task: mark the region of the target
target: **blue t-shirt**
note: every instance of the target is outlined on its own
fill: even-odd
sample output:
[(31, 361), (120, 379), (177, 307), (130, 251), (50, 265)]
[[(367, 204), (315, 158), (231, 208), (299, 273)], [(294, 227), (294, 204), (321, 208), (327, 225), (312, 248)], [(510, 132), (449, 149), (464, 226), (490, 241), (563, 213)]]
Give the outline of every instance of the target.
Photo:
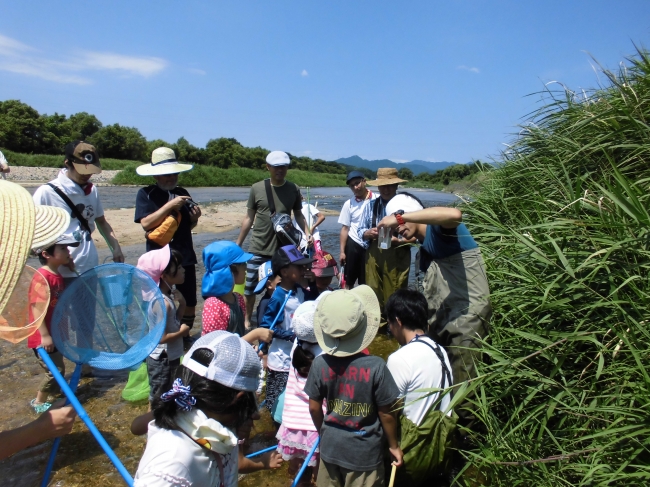
[(448, 229), (438, 225), (428, 225), (426, 235), (422, 246), (431, 259), (443, 259), (467, 250), (471, 250), (477, 248), (477, 244), (469, 232), (465, 224), (462, 223), (454, 229)]

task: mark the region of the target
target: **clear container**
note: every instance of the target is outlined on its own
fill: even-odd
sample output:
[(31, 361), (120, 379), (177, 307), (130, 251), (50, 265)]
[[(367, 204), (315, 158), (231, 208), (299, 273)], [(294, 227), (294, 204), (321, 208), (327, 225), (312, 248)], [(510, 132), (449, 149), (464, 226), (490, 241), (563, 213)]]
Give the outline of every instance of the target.
[(386, 250), (391, 247), (391, 242), (392, 232), (390, 228), (380, 227), (378, 231), (378, 245), (379, 249)]

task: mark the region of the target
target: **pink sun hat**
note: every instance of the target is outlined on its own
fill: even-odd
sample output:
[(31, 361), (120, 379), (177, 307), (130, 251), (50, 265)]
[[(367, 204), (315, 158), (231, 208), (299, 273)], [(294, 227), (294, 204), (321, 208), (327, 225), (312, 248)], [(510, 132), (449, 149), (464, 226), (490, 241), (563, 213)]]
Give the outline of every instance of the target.
[(137, 268), (143, 271), (152, 278), (156, 285), (159, 285), (162, 274), (169, 264), (171, 257), (171, 251), (169, 245), (163, 246), (163, 248), (147, 252), (138, 259)]

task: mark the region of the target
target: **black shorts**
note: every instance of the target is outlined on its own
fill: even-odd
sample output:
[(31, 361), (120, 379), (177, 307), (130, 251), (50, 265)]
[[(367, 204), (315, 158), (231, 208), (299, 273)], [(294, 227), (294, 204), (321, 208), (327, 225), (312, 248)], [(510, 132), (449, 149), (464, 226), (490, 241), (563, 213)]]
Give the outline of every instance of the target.
[(344, 275), (346, 283), (351, 289), (354, 285), (357, 280), (359, 285), (365, 284), (365, 259), (366, 249), (348, 236), (345, 249), (346, 258), (346, 262), (344, 270)]
[(183, 283), (176, 285), (176, 289), (182, 294), (185, 299), (187, 307), (195, 307), (197, 303), (196, 269), (196, 265), (192, 264), (193, 265), (184, 266), (185, 272), (185, 279)]
[(177, 370), (180, 365), (180, 359), (169, 360), (165, 351), (159, 358), (155, 359), (149, 356), (146, 361), (150, 387), (149, 401), (152, 402), (154, 398), (170, 390), (173, 384)]

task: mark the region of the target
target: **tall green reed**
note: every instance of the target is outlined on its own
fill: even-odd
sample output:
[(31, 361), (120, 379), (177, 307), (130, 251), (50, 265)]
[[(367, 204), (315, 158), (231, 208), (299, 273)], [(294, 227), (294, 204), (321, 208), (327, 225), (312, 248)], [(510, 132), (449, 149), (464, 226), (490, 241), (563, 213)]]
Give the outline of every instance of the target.
[(486, 361), (480, 368), (480, 377), (462, 388), (476, 392), (472, 403), (486, 430), (477, 438), (482, 447), (470, 454), (471, 464), (485, 475), (492, 485), (514, 486), (531, 484), (543, 486), (580, 485), (650, 485), (650, 315), (650, 217), (649, 208), (650, 150), (650, 54), (640, 49), (617, 74), (604, 69), (607, 84), (589, 92), (575, 93), (554, 84), (544, 94), (544, 106), (534, 114), (509, 149), (502, 154), (497, 170), (485, 174), (481, 190), (463, 210), (476, 240), (480, 242), (487, 267), (494, 313), (489, 340), (483, 345)]

